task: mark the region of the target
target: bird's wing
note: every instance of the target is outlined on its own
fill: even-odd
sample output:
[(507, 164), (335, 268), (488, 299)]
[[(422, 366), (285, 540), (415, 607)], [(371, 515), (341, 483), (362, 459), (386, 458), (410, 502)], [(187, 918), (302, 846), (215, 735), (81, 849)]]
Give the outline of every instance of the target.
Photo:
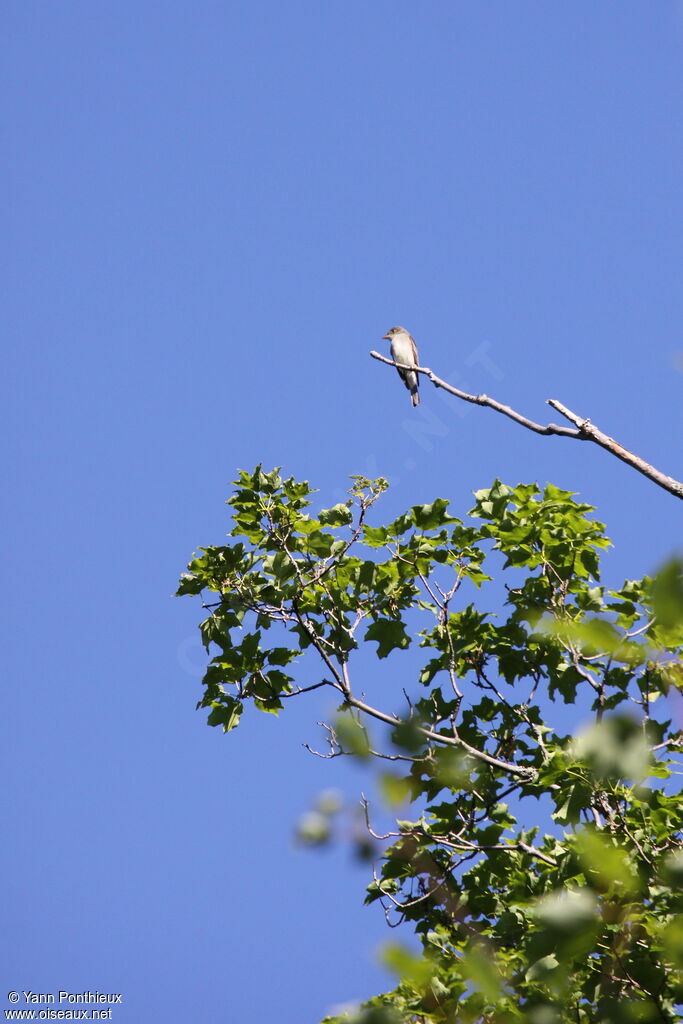
[(414, 362), (415, 365), (419, 366), (419, 359), (418, 350), (414, 339), (409, 333), (408, 338), (409, 336)]

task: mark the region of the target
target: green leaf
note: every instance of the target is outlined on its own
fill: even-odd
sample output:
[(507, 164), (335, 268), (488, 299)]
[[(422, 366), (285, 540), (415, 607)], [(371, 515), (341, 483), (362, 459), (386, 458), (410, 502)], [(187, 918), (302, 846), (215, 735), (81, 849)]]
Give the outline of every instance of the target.
[(666, 631), (683, 630), (683, 559), (675, 558), (669, 561), (657, 574), (653, 580), (651, 590), (653, 611), (659, 625)]
[(403, 946), (392, 943), (384, 946), (381, 952), (381, 960), (384, 966), (404, 979), (419, 987), (424, 987), (428, 985), (433, 973), (433, 968), (424, 958), (416, 956)]
[(413, 784), (410, 778), (397, 776), (391, 773), (382, 773), (379, 777), (379, 788), (384, 801), (389, 808), (394, 809), (398, 808), (411, 801), (412, 797)]
[(562, 785), (554, 796), (556, 803), (557, 809), (552, 816), (557, 823), (561, 825), (575, 824), (579, 822), (582, 814), (590, 805), (592, 797), (592, 788), (585, 779), (567, 784)]
[(345, 504), (339, 503), (330, 509), (322, 510), (318, 517), (321, 524), (329, 526), (336, 527), (347, 525), (352, 522), (353, 516), (351, 509)]
[(361, 759), (367, 759), (370, 755), (370, 740), (366, 729), (351, 712), (342, 711), (335, 718), (334, 727), (339, 743), (343, 749)]
[(363, 532), (363, 538), (364, 542), (368, 547), (377, 548), (385, 546), (389, 538), (389, 531), (387, 527), (375, 527), (365, 526)]
[(224, 732), (228, 732), (237, 727), (241, 716), (243, 712), (243, 706), (241, 702), (227, 696), (220, 702), (215, 702), (211, 704), (211, 711), (207, 719), (207, 723), (211, 726), (222, 726)]
[(329, 557), (332, 552), (335, 541), (334, 535), (317, 530), (315, 530), (307, 536), (306, 551), (309, 554), (324, 558)]
[(559, 965), (559, 961), (554, 954), (549, 954), (539, 959), (528, 968), (525, 975), (526, 980), (532, 982), (544, 980), (556, 970)]
[(195, 595), (199, 594), (205, 585), (202, 579), (189, 573), (181, 575), (178, 588), (174, 596)]
[(370, 624), (365, 635), (365, 639), (378, 642), (377, 656), (385, 659), (394, 649), (406, 649), (410, 643), (410, 639), (405, 630), (404, 624), (401, 620), (389, 619), (380, 619)]
[(573, 755), (587, 762), (595, 776), (602, 779), (622, 777), (640, 781), (648, 776), (651, 760), (650, 749), (641, 725), (629, 716), (622, 715), (609, 717), (581, 731), (577, 736), (572, 746)]
[(449, 503), (447, 500), (439, 498), (429, 505), (417, 505), (412, 507), (412, 521), (418, 529), (425, 531), (436, 529), (441, 526), (460, 521), (450, 516), (446, 512)]
[(404, 534), (412, 527), (412, 516), (408, 513), (404, 513), (389, 524), (387, 530), (389, 538), (394, 539), (400, 538)]
[(476, 986), (489, 1003), (495, 1003), (500, 996), (502, 979), (501, 975), (492, 952), (479, 944), (471, 945), (464, 953), (461, 962), (461, 969), (463, 977)]
[(574, 845), (589, 882), (600, 890), (607, 891), (616, 887), (627, 895), (635, 895), (641, 888), (637, 870), (630, 853), (613, 838), (602, 834), (592, 828), (587, 828), (576, 834)]
[(300, 651), (282, 647), (276, 647), (270, 649), (267, 654), (267, 660), (269, 664), (282, 667), (290, 663), (296, 658), (300, 656)]
[(581, 931), (597, 920), (598, 904), (595, 895), (589, 888), (560, 889), (541, 898), (530, 911), (530, 915), (540, 923), (561, 933), (570, 934)]

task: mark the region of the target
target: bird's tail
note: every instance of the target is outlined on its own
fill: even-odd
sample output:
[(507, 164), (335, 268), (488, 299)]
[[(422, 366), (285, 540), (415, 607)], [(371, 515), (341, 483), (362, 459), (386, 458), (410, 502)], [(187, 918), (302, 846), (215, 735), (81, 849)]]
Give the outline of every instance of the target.
[(420, 405), (420, 400), (418, 391), (417, 386), (411, 393), (412, 403), (413, 407)]

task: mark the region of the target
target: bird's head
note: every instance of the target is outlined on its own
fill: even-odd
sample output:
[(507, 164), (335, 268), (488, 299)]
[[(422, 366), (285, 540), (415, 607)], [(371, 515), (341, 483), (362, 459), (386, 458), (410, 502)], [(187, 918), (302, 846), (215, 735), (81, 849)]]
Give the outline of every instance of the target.
[(394, 326), (383, 336), (383, 340), (384, 339), (391, 341), (394, 336), (401, 334), (407, 334), (406, 329), (400, 326)]

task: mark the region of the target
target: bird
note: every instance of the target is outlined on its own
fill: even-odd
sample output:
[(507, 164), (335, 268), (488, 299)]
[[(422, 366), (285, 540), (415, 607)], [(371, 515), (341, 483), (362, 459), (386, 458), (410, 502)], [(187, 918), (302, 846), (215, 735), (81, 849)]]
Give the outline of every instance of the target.
[[(418, 350), (414, 339), (406, 329), (400, 326), (393, 326), (382, 338), (390, 341), (391, 358), (394, 362), (418, 366), (419, 362)], [(419, 384), (417, 373), (397, 367), (397, 371), (411, 395), (412, 405), (417, 406), (420, 402), (418, 390)]]

